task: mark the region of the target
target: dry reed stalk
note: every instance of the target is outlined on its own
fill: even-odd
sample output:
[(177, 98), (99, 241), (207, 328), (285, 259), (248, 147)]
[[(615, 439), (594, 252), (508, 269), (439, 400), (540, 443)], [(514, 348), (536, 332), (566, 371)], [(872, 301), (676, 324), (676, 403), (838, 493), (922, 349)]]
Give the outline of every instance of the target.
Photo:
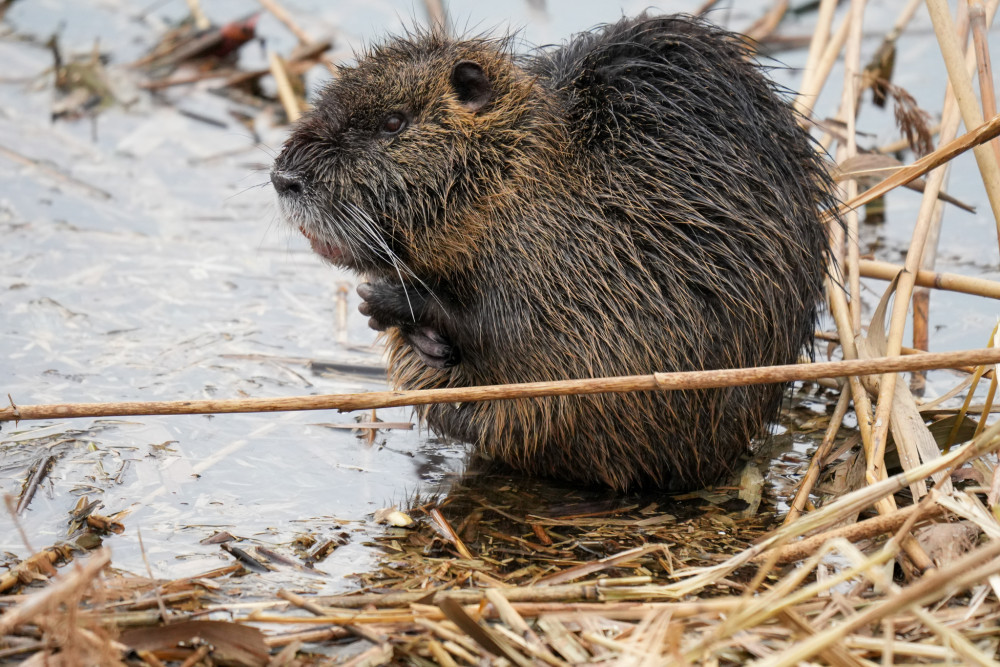
[(989, 141), (1000, 135), (1000, 114), (963, 135), (943, 145), (936, 150), (911, 164), (898, 170), (892, 175), (849, 201), (842, 203), (838, 209), (841, 214), (852, 208), (859, 207), (881, 197), (886, 193), (924, 175), (939, 166), (972, 148)]
[[(793, 105), (795, 110), (807, 118), (812, 116), (812, 105), (819, 96), (837, 58), (846, 41), (850, 25), (850, 20), (847, 16), (838, 28), (833, 37), (826, 41), (824, 48), (813, 70), (805, 78)], [(830, 28), (826, 26), (817, 26), (817, 29)], [(829, 18), (831, 22), (833, 17), (831, 12)]]
[[(886, 154), (894, 153), (908, 149), (910, 145), (909, 139), (904, 137), (880, 146), (875, 149), (875, 153)], [(930, 126), (928, 132), (932, 137), (938, 134), (940, 130), (940, 122)]]
[(202, 8), (199, 0), (186, 0), (191, 15), (194, 20), (195, 26), (198, 30), (208, 30), (211, 26), (211, 22), (205, 14)]
[(895, 43), (909, 24), (923, 0), (910, 0), (898, 16), (892, 28), (883, 40), (883, 46), (889, 43)]
[(428, 639), (426, 644), (435, 661), (443, 667), (458, 667), (458, 663), (453, 659), (444, 647), (441, 642), (432, 639)]
[[(824, 649), (821, 653), (821, 657), (835, 667), (866, 667), (864, 663), (846, 650), (842, 645), (835, 645)], [(808, 636), (816, 635), (818, 631), (807, 619), (790, 609), (786, 609), (779, 612), (780, 617), (801, 634)]]
[[(850, 26), (845, 52), (844, 82), (841, 105), (837, 118), (846, 124), (846, 142), (842, 142), (838, 151), (838, 164), (853, 159), (857, 154), (856, 131), (856, 119), (858, 111), (858, 95), (860, 79), (860, 56), (863, 22), (866, 0), (851, 0), (849, 16)], [(851, 333), (856, 336), (861, 332), (861, 297), (859, 267), (860, 254), (859, 243), (859, 218), (857, 209), (850, 209), (845, 216), (847, 227), (847, 260), (846, 265), (850, 297)], [(852, 178), (841, 184), (846, 200), (851, 200), (858, 195), (858, 181)]]
[[(950, 273), (921, 270), (916, 275), (916, 284), (925, 287), (968, 294), (987, 298), (1000, 299), (1000, 282)], [(871, 260), (860, 260), (860, 274), (864, 277), (890, 281), (896, 278), (901, 271), (905, 270), (903, 266), (887, 262)]]
[[(926, 244), (920, 264), (921, 270), (933, 270), (935, 266), (944, 206), (939, 197), (947, 183), (950, 172), (950, 162), (938, 169), (927, 182), (918, 215), (918, 220), (928, 215), (930, 228)], [(912, 300), (913, 306), (913, 347), (921, 349), (929, 349), (929, 336), (928, 327), (930, 292), (924, 288), (914, 289)], [(939, 145), (955, 139), (958, 130), (959, 114), (953, 88), (949, 83), (946, 88), (943, 104), (942, 122), (939, 131)], [(969, 15), (965, 3), (959, 3), (957, 34), (964, 43), (967, 39)], [(914, 386), (921, 391), (925, 384), (925, 375), (921, 373), (913, 376)], [(973, 52), (970, 48), (967, 52), (968, 67), (972, 67)]]
[[(986, 12), (982, 0), (969, 0), (969, 18), (973, 33), (975, 47), (983, 117), (988, 118), (997, 114), (997, 107), (992, 72), (992, 66), (986, 34), (989, 27)], [(1000, 163), (1000, 141), (995, 140), (989, 143), (993, 149), (997, 162)]]
[[(327, 44), (317, 56), (332, 74), (336, 75), (336, 66), (328, 55), (322, 55), (329, 47), (330, 41), (318, 42), (312, 39), (306, 31), (300, 27), (284, 7), (278, 4), (277, 0), (258, 0), (260, 4), (291, 32), (299, 42), (301, 46), (295, 51), (304, 50), (311, 50), (321, 43)], [(289, 58), (290, 62), (296, 60), (294, 56)]]
[(954, 352), (926, 353), (895, 357), (810, 363), (765, 367), (660, 373), (648, 375), (425, 390), (393, 391), (275, 398), (33, 405), (0, 408), (0, 422), (89, 417), (240, 413), (335, 409), (341, 411), (361, 410), (440, 403), (469, 402), (504, 399), (621, 392), (683, 390), (779, 383), (801, 380), (951, 368), (955, 366), (994, 364), (1000, 362), (1000, 349), (987, 348)]
[[(980, 420), (977, 424), (975, 432), (976, 435), (981, 432), (992, 409), (998, 386), (998, 380), (995, 374), (991, 380), (980, 416)], [(995, 347), (997, 342), (996, 335), (994, 334), (993, 342)]]
[[(657, 585), (643, 586), (628, 586), (634, 577), (605, 578), (579, 583), (521, 586), (501, 588), (505, 598), (522, 611), (522, 605), (544, 606), (575, 600), (573, 610), (602, 609), (603, 602), (616, 596), (634, 595), (636, 591), (656, 591), (663, 588)], [(317, 597), (312, 600), (321, 605), (326, 616), (342, 613), (346, 610), (365, 608), (374, 605), (383, 609), (387, 607), (407, 607), (414, 603), (427, 600), (431, 593), (425, 590), (387, 593), (367, 593)], [(440, 590), (430, 598), (433, 604), (439, 595), (451, 597), (464, 605), (475, 605), (482, 602), (485, 588)], [(693, 603), (677, 603), (677, 614), (690, 615), (712, 611), (727, 611), (731, 608), (715, 599)], [(627, 611), (642, 603), (631, 602), (607, 608), (616, 611)], [(665, 545), (648, 545), (656, 550), (663, 550)], [(644, 554), (632, 554), (633, 559)]]
[(271, 73), (277, 85), (278, 95), (290, 123), (296, 122), (301, 115), (301, 111), (298, 100), (291, 83), (285, 63), (281, 57), (274, 51), (268, 51), (268, 57)]
[[(827, 278), (827, 291), (833, 316), (840, 334), (842, 351), (846, 359), (858, 360), (859, 355), (853, 334), (846, 297), (830, 278)], [(867, 461), (871, 460), (874, 447), (872, 408), (868, 393), (857, 374), (848, 377), (849, 388), (854, 402), (858, 426)], [(930, 561), (913, 539), (904, 545), (913, 562), (922, 570)], [(896, 510), (895, 500), (889, 496), (879, 498), (876, 504), (877, 511), (881, 514), (890, 514)], [(877, 472), (883, 480), (886, 476), (885, 469)]]
[(350, 636), (349, 632), (343, 628), (338, 626), (332, 626), (327, 628), (321, 628), (306, 630), (298, 632), (273, 636), (265, 638), (265, 643), (270, 647), (275, 648), (289, 645), (295, 643), (319, 643), (325, 641), (335, 641), (342, 640)]
[[(898, 530), (916, 510), (918, 506), (913, 505), (897, 510), (893, 514), (882, 515), (811, 536), (776, 549), (776, 563), (795, 562), (811, 556), (827, 541), (837, 538), (843, 538), (853, 543), (859, 540), (871, 538)], [(922, 513), (922, 519), (929, 519), (944, 514), (944, 508), (938, 505), (933, 505)]]
[[(981, 107), (977, 104), (970, 74), (966, 70), (964, 52), (958, 40), (947, 3), (942, 0), (926, 0), (928, 9), (948, 72), (950, 83), (954, 90), (965, 127), (977, 127), (983, 123), (983, 115)], [(994, 216), (999, 244), (1000, 242), (1000, 157), (988, 146), (978, 146), (973, 150)], [(995, 13), (995, 2), (993, 6), (989, 14)]]
[(745, 35), (754, 41), (758, 42), (762, 41), (771, 35), (777, 27), (788, 10), (789, 4), (789, 0), (777, 0), (766, 13), (751, 24), (747, 29), (743, 31)]
[[(971, 402), (979, 382), (984, 374), (984, 368), (977, 368), (970, 379), (970, 388), (964, 401), (956, 416), (957, 416), (956, 423), (952, 428), (947, 439), (944, 444), (946, 450), (951, 447), (955, 440), (958, 432), (959, 423), (965, 416), (970, 408)], [(991, 388), (989, 396), (989, 400), (986, 401), (982, 415), (985, 418), (991, 406), (996, 380), (996, 373), (991, 380)], [(1000, 322), (994, 328), (990, 336), (990, 346), (996, 347), (998, 332), (1000, 332)], [(977, 434), (981, 430), (977, 427)]]
[(474, 556), (457, 533), (437, 507), (430, 511), (430, 515), (444, 536), (455, 548), (458, 552), (461, 558), (472, 560)]
[[(807, 84), (815, 75), (819, 60), (829, 40), (834, 14), (837, 4), (837, 0), (821, 0), (818, 11), (816, 25), (810, 43), (806, 64), (803, 71), (800, 83), (800, 90), (805, 88)], [(798, 105), (799, 95), (794, 102)]]
[(291, 32), (302, 45), (310, 44), (313, 40), (310, 37), (297, 23), (291, 16), (284, 7), (278, 4), (277, 0), (258, 0), (259, 4), (263, 7), (270, 13)]
[(797, 519), (804, 509), (809, 496), (835, 440), (837, 434), (848, 409), (850, 401), (850, 395), (848, 391), (842, 390), (838, 401), (824, 435), (822, 442), (810, 459), (809, 465), (799, 484), (783, 523), (787, 524)]
[[(951, 168), (951, 162), (938, 168), (941, 173), (939, 186), (930, 188), (935, 195), (933, 206), (931, 210), (928, 236), (921, 260), (912, 297), (913, 311), (912, 319), (913, 325), (912, 339), (914, 348), (922, 350), (930, 350), (929, 333), (929, 312), (931, 291), (927, 286), (921, 285), (920, 274), (935, 271), (944, 209), (944, 203), (938, 196), (947, 186)], [(926, 385), (926, 375), (922, 373), (913, 375), (911, 388), (922, 393)], [(929, 187), (925, 183), (925, 190)]]
[[(954, 657), (948, 647), (914, 642), (892, 642), (892, 648), (896, 655), (940, 661), (948, 661)], [(849, 648), (857, 649), (868, 652), (876, 652), (884, 654), (883, 664), (891, 665), (896, 663), (892, 660), (893, 652), (886, 652), (886, 640), (877, 638), (858, 635), (850, 635), (844, 639), (843, 645)]]
[(562, 584), (612, 567), (617, 567), (656, 552), (669, 552), (664, 545), (652, 544), (635, 548), (610, 556), (578, 565), (544, 577), (538, 580), (537, 585), (544, 586), (550, 586)]
[(445, 5), (443, 0), (424, 0), (429, 25), (433, 30), (437, 30), (444, 34), (448, 34), (448, 26), (447, 15)]

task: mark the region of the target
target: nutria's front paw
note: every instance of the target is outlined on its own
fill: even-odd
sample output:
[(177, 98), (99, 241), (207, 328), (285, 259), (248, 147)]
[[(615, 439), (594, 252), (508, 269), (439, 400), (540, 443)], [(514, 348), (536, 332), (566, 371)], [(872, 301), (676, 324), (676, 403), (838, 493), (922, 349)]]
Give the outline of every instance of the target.
[(403, 285), (395, 285), (385, 282), (361, 283), (356, 290), (363, 301), (359, 306), (359, 312), (369, 317), (369, 326), (376, 331), (383, 331), (391, 327), (399, 327), (415, 324), (424, 304), (423, 298), (418, 300), (416, 294), (403, 288)]
[(391, 327), (397, 327), (405, 339), (424, 363), (433, 368), (442, 369), (454, 366), (459, 362), (460, 356), (457, 349), (443, 332), (429, 323), (426, 316), (427, 296), (418, 290), (384, 282), (360, 284), (357, 290), (363, 301), (358, 308), (361, 313), (369, 317), (369, 326), (376, 331), (384, 331)]

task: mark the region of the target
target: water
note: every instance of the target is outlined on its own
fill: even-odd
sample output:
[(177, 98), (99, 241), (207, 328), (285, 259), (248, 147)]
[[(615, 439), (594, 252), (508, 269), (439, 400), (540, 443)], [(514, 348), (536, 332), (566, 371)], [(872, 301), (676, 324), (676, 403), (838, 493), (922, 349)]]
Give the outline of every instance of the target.
[[(309, 362), (328, 361), (380, 368), (381, 349), (357, 312), (352, 277), (320, 263), (300, 237), (277, 221), (266, 172), (286, 133), (258, 117), (262, 148), (228, 111), (239, 106), (203, 91), (171, 90), (154, 99), (117, 74), (121, 104), (90, 120), (51, 123), (51, 55), (39, 44), (58, 30), (64, 52), (86, 53), (96, 41), (113, 56), (112, 69), (141, 55), (166, 24), (186, 12), (183, 1), (159, 3), (152, 9), (116, 0), (16, 3), (8, 14), (0, 55), (7, 68), (0, 84), (0, 146), (39, 163), (32, 167), (0, 154), (0, 389), (21, 404), (278, 396), (381, 390), (385, 383), (370, 376), (318, 375)], [(354, 416), (329, 412), (6, 423), (0, 435), (0, 489), (16, 495), (32, 463), (52, 454), (57, 461), (20, 521), (35, 550), (65, 539), (68, 513), (82, 496), (103, 502), (102, 514), (124, 512), (125, 534), (109, 539), (117, 568), (145, 573), (137, 538), (140, 529), (154, 576), (175, 577), (196, 574), (232, 561), (218, 546), (199, 542), (220, 530), (293, 556), (293, 539), (347, 541), (317, 566), (321, 577), (284, 567), (262, 579), (269, 585), (288, 585), (331, 593), (351, 585), (344, 575), (371, 567), (376, 553), (363, 544), (376, 528), (370, 513), (444, 484), (462, 465), (465, 447), (443, 444), (421, 429), (380, 431), (373, 442), (328, 424), (350, 424)], [(524, 3), (499, 4), (451, 3), (453, 20), (473, 31), (518, 29), (529, 44), (555, 43), (575, 31), (645, 9), (647, 3), (549, 2), (545, 13)], [(980, 208), (975, 215), (948, 208), (938, 269), (998, 279), (994, 227), (973, 160), (968, 156), (956, 160), (950, 193)], [(315, 0), (288, 7), (317, 36), (334, 35), (336, 60), (351, 59), (352, 49), (423, 14), (417, 5), (385, 1), (326, 3)], [(941, 294), (932, 301), (932, 350), (981, 346), (997, 314), (980, 298)], [(901, 43), (897, 81), (933, 112), (939, 108), (945, 74), (926, 19), (920, 17)], [(880, 247), (879, 258), (901, 260), (920, 195), (899, 192), (888, 199), (887, 223), (863, 229), (863, 245)], [(858, 121), (873, 146), (896, 137), (890, 113), (866, 108)], [(866, 57), (895, 17), (896, 3), (874, 3), (869, 12)], [(735, 28), (748, 25), (767, 3), (739, 3), (739, 8), (717, 10), (712, 17)], [(294, 40), (267, 14), (258, 29), (270, 48), (287, 53)], [(0, 520), (0, 550), (23, 558), (28, 552), (5, 513)], [(777, 54), (785, 66), (774, 77), (794, 89), (805, 50)], [(207, 2), (210, 16), (224, 21), (246, 14), (246, 2)], [(815, 103), (821, 117), (834, 114), (841, 85), (835, 84)], [(810, 15), (788, 20), (784, 34), (811, 34)], [(263, 50), (252, 44), (241, 55), (246, 68), (263, 64)], [(413, 422), (409, 409), (378, 411), (380, 420)], [(225, 130), (177, 112), (178, 107), (225, 123)], [(947, 373), (932, 376), (931, 391), (942, 391), (954, 381)], [(663, 5), (666, 11), (693, 10), (699, 2)], [(338, 319), (338, 298), (347, 298), (347, 321)], [(873, 302), (885, 285), (873, 281), (868, 292)], [(324, 76), (319, 67), (309, 78), (318, 87)], [(800, 452), (811, 439), (795, 437)]]

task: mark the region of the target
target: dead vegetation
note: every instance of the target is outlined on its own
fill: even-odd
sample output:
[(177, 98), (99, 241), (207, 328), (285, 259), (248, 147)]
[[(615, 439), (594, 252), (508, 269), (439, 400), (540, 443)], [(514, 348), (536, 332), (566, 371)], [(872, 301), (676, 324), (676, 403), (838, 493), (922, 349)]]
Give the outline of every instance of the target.
[[(488, 664), (766, 665), (997, 664), (1000, 652), (1000, 424), (990, 421), (997, 381), (992, 365), (957, 369), (955, 390), (923, 402), (919, 372), (909, 385), (895, 372), (821, 382), (815, 390), (832, 409), (809, 427), (789, 413), (789, 424), (824, 434), (787, 496), (774, 500), (761, 493), (767, 459), (751, 461), (734, 485), (679, 497), (602, 499), (552, 485), (519, 481), (457, 485), (448, 495), (378, 516), (390, 525), (376, 542), (384, 555), (379, 569), (358, 574), (359, 590), (335, 597), (304, 596), (284, 589), (273, 598), (244, 599), (240, 580), (250, 571), (312, 567), (338, 547), (336, 541), (299, 545), (299, 560), (219, 535), (233, 565), (174, 581), (117, 574), (101, 536), (128, 530), (128, 517), (102, 517), (95, 503), (78, 503), (67, 540), (40, 550), (32, 549), (0, 578), (0, 660), (32, 665), (109, 665)], [(844, 191), (846, 229), (830, 228), (837, 266), (829, 272), (830, 309), (838, 331), (818, 335), (843, 360), (899, 357), (925, 349), (930, 286), (997, 299), (996, 282), (933, 272), (943, 205), (970, 206), (947, 196), (942, 187), (952, 157), (973, 150), (1000, 236), (1000, 141), (986, 33), (998, 2), (960, 1), (957, 18), (938, 0), (908, 2), (870, 65), (860, 61), (865, 1), (855, 0), (838, 15), (835, 0), (821, 0), (813, 36), (800, 42), (810, 53), (796, 105), (805, 115), (823, 87), (843, 85), (839, 114), (815, 119), (819, 143), (835, 157)], [(272, 53), (270, 71), (242, 72), (231, 69), (232, 31), (252, 39), (255, 17), (212, 29), (196, 13), (137, 66), (149, 75), (142, 87), (154, 90), (213, 79), (256, 95), (252, 84), (272, 73), (286, 117), (294, 119), (304, 106), (300, 76), (323, 58), (328, 42), (314, 40), (277, 4), (261, 3), (297, 36), (300, 47), (283, 59)], [(892, 83), (896, 39), (921, 11), (929, 11), (950, 79), (935, 128), (907, 91)], [(902, 267), (861, 257), (858, 212), (907, 182), (924, 194)], [(903, 144), (865, 152), (857, 143), (856, 117), (870, 87), (876, 104), (893, 99)], [(55, 62), (57, 87), (83, 86), (79, 113), (96, 113), (115, 96), (99, 82), (105, 67), (97, 50), (81, 63)], [(789, 37), (775, 34), (790, 3), (778, 1), (747, 30), (765, 48), (788, 48)], [(893, 280), (874, 312), (863, 321), (861, 276)], [(45, 459), (27, 476), (19, 498), (7, 504), (13, 517), (26, 508), (53, 460)], [(838, 57), (847, 64), (843, 82), (826, 81)], [(914, 350), (902, 346), (912, 301)], [(977, 384), (989, 380), (983, 402), (973, 406)], [(433, 2), (433, 20), (446, 25), (444, 7)], [(23, 418), (12, 398), (4, 419)], [(844, 426), (845, 414), (855, 412), (857, 428)], [(996, 330), (982, 333), (994, 349)], [(874, 157), (902, 151), (903, 160)], [(961, 410), (947, 407), (963, 397)]]

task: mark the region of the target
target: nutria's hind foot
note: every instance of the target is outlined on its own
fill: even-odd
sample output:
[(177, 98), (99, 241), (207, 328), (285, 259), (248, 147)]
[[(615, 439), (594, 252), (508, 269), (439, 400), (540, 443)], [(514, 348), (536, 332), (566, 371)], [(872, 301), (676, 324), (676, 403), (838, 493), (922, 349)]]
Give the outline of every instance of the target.
[(419, 288), (381, 281), (360, 284), (356, 290), (363, 300), (359, 307), (359, 313), (369, 317), (369, 326), (376, 331), (384, 331), (391, 327), (397, 327), (420, 359), (431, 368), (443, 369), (455, 366), (460, 360), (458, 349), (440, 329), (431, 320), (430, 296)]
[(414, 350), (425, 364), (436, 369), (445, 369), (455, 366), (459, 361), (459, 356), (456, 348), (448, 342), (439, 331), (431, 327), (423, 326), (411, 331), (404, 326), (401, 331)]

